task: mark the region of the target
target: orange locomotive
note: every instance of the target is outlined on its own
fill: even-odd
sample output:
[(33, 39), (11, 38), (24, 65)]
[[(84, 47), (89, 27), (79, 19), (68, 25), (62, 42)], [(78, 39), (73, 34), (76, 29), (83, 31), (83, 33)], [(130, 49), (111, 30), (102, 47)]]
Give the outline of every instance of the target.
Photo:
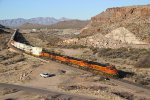
[(50, 57), (52, 59), (60, 61), (67, 63), (73, 64), (76, 65), (83, 67), (85, 67), (97, 70), (111, 75), (118, 75), (118, 71), (114, 66), (110, 66), (102, 65), (98, 63), (94, 63), (92, 62), (86, 61), (79, 59), (74, 58), (60, 55), (53, 53), (41, 53), (41, 55), (39, 56), (44, 57)]

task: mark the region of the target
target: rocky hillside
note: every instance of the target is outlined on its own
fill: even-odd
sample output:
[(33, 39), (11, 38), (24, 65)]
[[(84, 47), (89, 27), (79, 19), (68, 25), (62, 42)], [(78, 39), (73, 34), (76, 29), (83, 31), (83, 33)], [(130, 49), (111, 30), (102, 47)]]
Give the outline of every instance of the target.
[[(7, 48), (7, 44), (10, 39), (11, 36), (14, 31), (14, 30), (8, 28), (2, 25), (0, 25), (0, 51)], [(1, 58), (1, 57), (0, 56), (0, 58)]]
[(9, 33), (13, 31), (13, 30), (0, 24), (0, 34), (5, 33)]
[(84, 37), (98, 33), (105, 35), (118, 28), (123, 27), (127, 30), (134, 34), (136, 37), (143, 41), (148, 42), (150, 43), (150, 5), (146, 5), (142, 6), (137, 6), (123, 7), (109, 8), (105, 11), (91, 18), (91, 21), (89, 25), (83, 29), (81, 35), (79, 35)]
[(4, 28), (6, 27), (0, 24), (0, 28)]
[(112, 48), (129, 47), (127, 46), (136, 47), (141, 47), (143, 48), (150, 47), (150, 5), (146, 5), (144, 6), (135, 6), (125, 7), (109, 8), (105, 11), (100, 14), (96, 15), (96, 16), (91, 18), (91, 22), (86, 27), (82, 29), (80, 34), (79, 34), (78, 38), (71, 39), (63, 41), (62, 45), (63, 44), (76, 45), (89, 46), (89, 47), (108, 48)]

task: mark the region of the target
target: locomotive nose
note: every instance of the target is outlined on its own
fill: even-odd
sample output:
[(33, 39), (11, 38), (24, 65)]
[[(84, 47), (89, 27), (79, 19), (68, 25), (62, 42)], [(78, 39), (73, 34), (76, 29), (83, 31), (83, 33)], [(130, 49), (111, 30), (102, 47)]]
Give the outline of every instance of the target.
[(109, 74), (116, 75), (118, 75), (118, 71), (114, 65), (110, 65), (112, 66), (107, 66), (107, 67)]

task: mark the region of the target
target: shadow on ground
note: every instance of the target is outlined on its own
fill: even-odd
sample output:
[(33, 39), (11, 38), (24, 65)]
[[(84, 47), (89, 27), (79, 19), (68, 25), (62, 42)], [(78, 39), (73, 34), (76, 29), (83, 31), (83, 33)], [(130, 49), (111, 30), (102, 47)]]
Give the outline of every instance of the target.
[(120, 78), (130, 77), (134, 75), (134, 73), (132, 72), (127, 72), (120, 70), (118, 71), (119, 77)]
[(27, 41), (21, 33), (17, 32), (15, 37), (14, 40), (21, 43), (27, 44), (28, 45), (32, 45), (28, 42), (30, 41)]

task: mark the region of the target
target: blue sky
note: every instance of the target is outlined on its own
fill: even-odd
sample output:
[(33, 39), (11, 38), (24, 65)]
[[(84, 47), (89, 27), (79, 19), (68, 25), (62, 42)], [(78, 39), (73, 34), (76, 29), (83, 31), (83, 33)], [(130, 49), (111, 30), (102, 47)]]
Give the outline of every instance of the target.
[(122, 6), (139, 5), (150, 4), (150, 0), (0, 0), (0, 19), (5, 19), (22, 18), (26, 18), (43, 17), (53, 17), (57, 18), (64, 17), (78, 19), (90, 19), (91, 17), (96, 15), (103, 11), (107, 8), (114, 7)]

